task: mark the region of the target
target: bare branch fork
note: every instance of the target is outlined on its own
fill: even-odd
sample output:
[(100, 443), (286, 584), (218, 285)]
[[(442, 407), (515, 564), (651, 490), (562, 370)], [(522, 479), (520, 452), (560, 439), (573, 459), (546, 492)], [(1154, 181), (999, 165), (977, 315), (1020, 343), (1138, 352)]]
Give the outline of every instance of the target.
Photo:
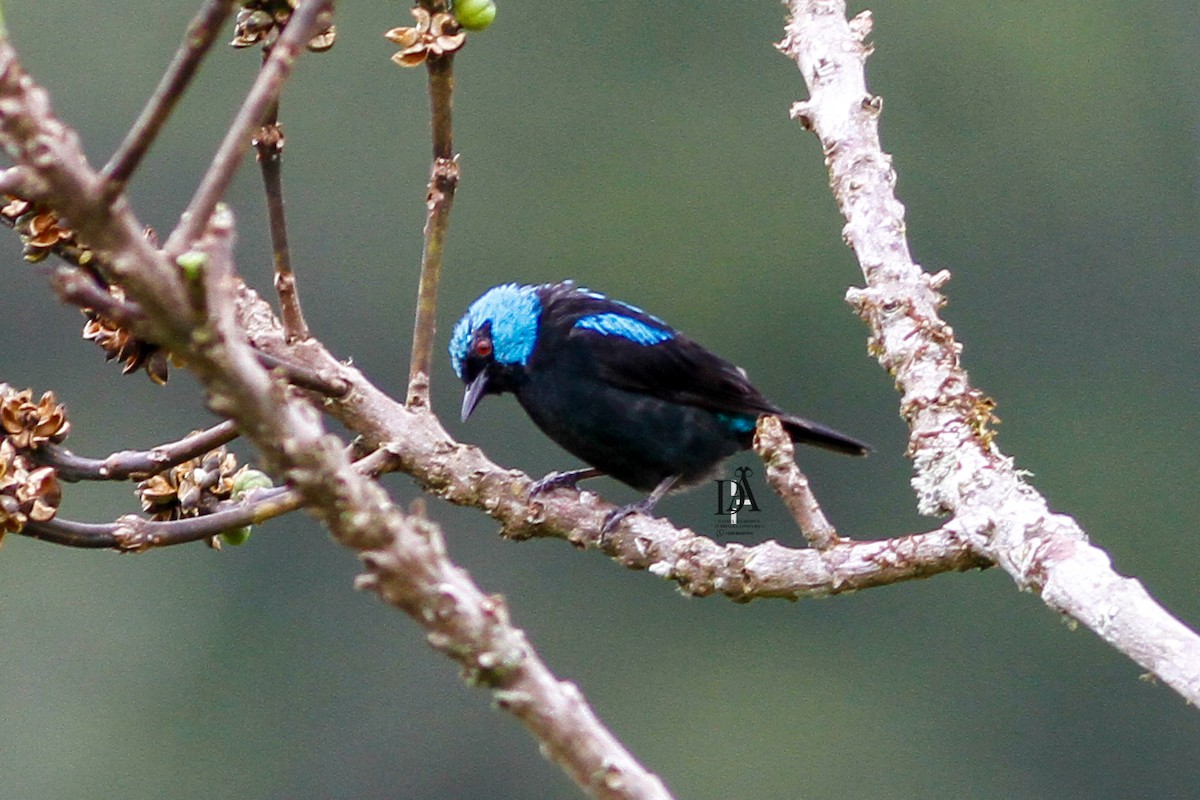
[(180, 48), (143, 111), (119, 147), (102, 171), (106, 184), (104, 190), (106, 198), (112, 199), (120, 194), (161, 130), (196, 73), (203, 59), (220, 33), (221, 27), (231, 13), (236, 0), (208, 0), (187, 29)]
[(895, 174), (891, 157), (882, 151), (877, 131), (882, 102), (866, 89), (864, 63), (870, 52), (871, 13), (865, 12), (847, 22), (844, 0), (789, 0), (791, 19), (780, 49), (796, 62), (810, 91), (810, 100), (794, 104), (791, 115), (820, 138), (829, 170), (831, 188), (847, 223), (843, 234), (861, 264), (867, 287), (849, 291), (848, 298), (872, 329), (872, 348), (902, 392), (901, 410), (911, 427), (910, 447), (915, 467), (913, 482), (923, 514), (953, 514), (974, 551), (1004, 568), (1021, 588), (1037, 592), (1048, 606), (1081, 622), (1196, 705), (1200, 703), (1200, 637), (1159, 605), (1136, 580), (1117, 575), (1106, 552), (1090, 544), (1075, 519), (1051, 511), (1045, 499), (1024, 481), (1010, 459), (999, 451), (988, 428), (991, 404), (971, 383), (959, 360), (960, 346), (938, 312), (944, 301), (938, 290), (948, 275), (929, 275), (911, 260), (905, 235), (904, 210), (894, 195)]
[[(300, 347), (288, 342), (269, 307), (239, 283), (238, 298), (239, 317), (264, 363), (286, 365), (289, 379), (341, 400), (325, 404), (326, 410), (360, 434), (368, 445), (384, 445), (394, 455), (395, 466), (414, 475), (428, 490), (451, 501), (485, 509), (503, 523), (510, 537), (552, 536), (599, 547), (599, 540), (584, 532), (597, 530), (607, 507), (586, 491), (577, 503), (563, 497), (526, 500), (529, 479), (494, 465), (475, 449), (454, 443), (423, 403), (405, 410), (314, 341)], [(724, 547), (658, 520), (638, 518), (604, 543), (604, 550), (628, 567), (648, 569), (679, 582), (686, 591), (697, 594), (722, 593), (736, 599), (814, 596), (986, 565), (987, 560), (965, 552), (956, 527), (886, 542), (839, 541), (826, 555), (768, 544), (756, 548)], [(173, 324), (190, 316), (174, 300), (182, 290), (159, 251), (149, 250), (122, 197), (100, 215), (72, 204), (83, 195), (58, 169), (49, 171), (59, 185), (57, 206), (83, 230), (85, 241), (97, 243), (111, 277), (121, 278), (125, 264), (155, 264), (155, 271), (140, 276), (154, 285), (154, 292), (140, 296), (147, 308), (130, 303), (126, 310), (132, 316), (161, 318), (169, 323), (156, 329), (156, 339), (179, 353), (188, 350), (189, 330)], [(243, 153), (255, 119), (268, 112), (290, 67), (278, 66), (274, 72), (264, 68), (234, 124), (245, 135), (227, 136), (192, 206), (207, 204), (212, 187), (228, 180), (237, 162), (231, 152)], [(436, 200), (439, 168), (452, 165), (449, 122), (451, 79), (444, 59), (432, 59), (430, 63), (435, 146), (431, 199)], [(423, 267), (423, 297), (435, 292), (448, 204), (431, 202)], [(428, 364), (432, 338), (432, 305), (426, 304), (414, 338), (413, 397), (421, 397), (422, 363)], [(298, 9), (292, 24), (309, 23), (303, 34), (288, 30), (275, 45), (267, 67), (284, 52), (295, 54), (309, 32), (319, 24), (310, 3)], [(38, 171), (6, 174), (13, 181), (45, 183)], [(73, 145), (56, 160), (59, 165), (83, 159)], [(805, 531), (818, 545), (824, 541), (819, 531)]]

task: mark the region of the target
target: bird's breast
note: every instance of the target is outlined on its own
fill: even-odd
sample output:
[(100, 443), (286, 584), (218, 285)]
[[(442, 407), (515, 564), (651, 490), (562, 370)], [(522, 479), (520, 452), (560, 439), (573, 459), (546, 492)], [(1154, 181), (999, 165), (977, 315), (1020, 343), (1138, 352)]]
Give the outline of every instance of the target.
[(722, 460), (745, 446), (743, 438), (724, 425), (709, 411), (614, 387), (588, 371), (562, 366), (532, 370), (516, 394), (519, 402), (540, 429), (563, 448), (590, 465), (640, 490), (650, 491), (666, 476), (681, 476), (680, 486), (705, 480)]

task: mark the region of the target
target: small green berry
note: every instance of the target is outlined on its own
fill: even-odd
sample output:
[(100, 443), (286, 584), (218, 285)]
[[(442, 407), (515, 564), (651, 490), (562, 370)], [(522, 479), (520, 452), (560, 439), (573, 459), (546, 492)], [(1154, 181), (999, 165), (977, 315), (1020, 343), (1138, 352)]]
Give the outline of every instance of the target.
[(494, 21), (497, 10), (494, 0), (455, 0), (453, 8), (454, 17), (462, 28), (472, 31), (480, 31), (485, 29)]
[(250, 537), (251, 533), (251, 526), (244, 526), (244, 527), (224, 532), (220, 534), (222, 542), (231, 546), (240, 546), (246, 543)]

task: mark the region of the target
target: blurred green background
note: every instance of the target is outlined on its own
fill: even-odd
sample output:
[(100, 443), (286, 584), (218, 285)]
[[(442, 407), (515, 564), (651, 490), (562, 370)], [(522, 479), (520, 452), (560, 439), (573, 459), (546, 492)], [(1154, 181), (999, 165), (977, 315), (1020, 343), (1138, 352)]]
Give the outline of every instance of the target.
[[(894, 155), (915, 257), (930, 270), (952, 270), (947, 311), (974, 381), (999, 402), (1001, 448), (1034, 474), (1032, 482), (1186, 622), (1200, 621), (1197, 473), (1197, 247), (1200, 242), (1200, 15), (1194, 2), (878, 2), (869, 86), (884, 97), (883, 144)], [(865, 353), (865, 329), (841, 299), (862, 278), (841, 234), (816, 140), (787, 119), (788, 105), (805, 94), (797, 70), (773, 50), (784, 21), (778, 2), (501, 2), (496, 25), (472, 39), (457, 61), (456, 134), (463, 165), (442, 296), (435, 402), (453, 434), (534, 475), (577, 464), (542, 437), (510, 398), (488, 401), (467, 426), (456, 423), (459, 392), (443, 353), (450, 326), (473, 297), (497, 282), (572, 279), (648, 308), (742, 365), (778, 403), (872, 441), (877, 452), (863, 462), (807, 451), (801, 461), (843, 533), (873, 539), (937, 526), (916, 515), (892, 382)], [(1200, 716), (1086, 630), (1073, 630), (999, 571), (947, 576), (814, 603), (683, 599), (670, 584), (556, 542), (507, 543), (481, 513), (431, 503), (454, 555), (486, 590), (506, 594), (517, 622), (559, 675), (578, 683), (610, 728), (682, 798), (1193, 798), (1200, 795)], [(74, 551), (9, 536), (0, 557), (0, 798), (514, 798), (579, 796), (511, 718), (493, 711), (403, 616), (350, 588), (357, 561), (301, 515), (261, 527), (248, 547), (213, 553), (198, 545), (133, 557)], [(303, 60), (283, 104), (291, 232), (308, 320), (325, 343), (398, 394), (406, 374), (429, 151), (424, 72), (395, 69), (381, 32), (411, 19), (403, 2), (341, 3), (336, 48)], [(71, 408), (71, 449), (90, 456), (167, 441), (209, 421), (192, 380), (178, 371), (164, 390), (102, 363), (98, 349), (79, 340), (80, 314), (53, 301), (42, 269), (23, 264), (14, 236), (0, 238), (6, 281), (0, 304), (0, 380), (58, 392)], [(197, 0), (8, 0), (5, 17), (26, 64), (100, 165), (114, 149), (172, 54)], [(217, 49), (131, 189), (135, 211), (162, 232), (171, 229), (258, 66), (258, 52)], [(228, 196), (240, 223), (239, 265), (250, 282), (271, 291), (259, 176), (249, 167)], [(71, 486), (63, 514), (101, 522), (134, 508), (125, 486)], [(760, 482), (761, 528), (737, 541), (800, 543), (776, 500)], [(712, 490), (699, 489), (660, 506), (676, 522), (713, 532)], [(387, 479), (398, 501), (417, 496), (408, 478)], [(594, 488), (624, 503), (632, 492), (602, 481)]]

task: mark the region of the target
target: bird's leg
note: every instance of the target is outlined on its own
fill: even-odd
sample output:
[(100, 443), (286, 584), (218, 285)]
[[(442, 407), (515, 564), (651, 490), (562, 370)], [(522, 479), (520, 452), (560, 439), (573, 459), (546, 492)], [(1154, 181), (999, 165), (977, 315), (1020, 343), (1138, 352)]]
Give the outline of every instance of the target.
[(647, 513), (656, 505), (658, 501), (672, 489), (680, 476), (665, 477), (647, 497), (638, 502), (621, 507), (613, 511), (606, 517), (601, 529), (602, 535), (607, 535), (626, 517), (635, 513)]
[(576, 489), (578, 481), (605, 475), (603, 471), (593, 468), (586, 468), (577, 470), (562, 472), (552, 472), (534, 483), (529, 492), (531, 497), (561, 488)]

